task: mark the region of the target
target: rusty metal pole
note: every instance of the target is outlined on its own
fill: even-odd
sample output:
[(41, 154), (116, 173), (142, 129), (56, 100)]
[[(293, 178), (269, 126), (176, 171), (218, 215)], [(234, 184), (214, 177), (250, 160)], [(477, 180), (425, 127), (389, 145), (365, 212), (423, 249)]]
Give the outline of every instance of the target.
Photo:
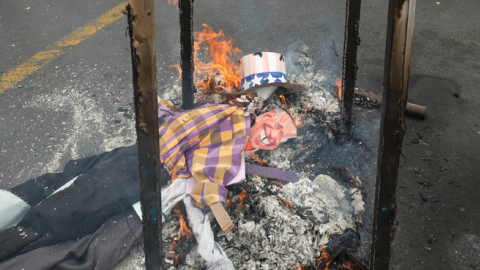
[(193, 42), (193, 0), (179, 0), (178, 4), (180, 15), (180, 32), (181, 54), (182, 83), (182, 110), (189, 110), (193, 108), (194, 104), (194, 98), (193, 94), (195, 89), (194, 84), (194, 68), (193, 53), (194, 49)]
[(395, 233), (396, 201), (396, 194), (398, 179), (399, 163), (405, 126), (404, 128), (405, 113), (407, 102), (409, 71), (416, 0), (389, 0), (384, 77), (379, 145), (375, 198), (373, 227), (370, 266), (371, 270), (389, 269), (391, 243)]
[(344, 45), (343, 58), (342, 81), (342, 90), (341, 97), (342, 105), (341, 109), (342, 115), (342, 122), (348, 130), (344, 131), (350, 136), (350, 129), (352, 117), (352, 111), (356, 76), (358, 68), (357, 65), (357, 48), (360, 44), (359, 29), (361, 5), (361, 0), (346, 0), (346, 15), (345, 32)]
[(138, 145), (138, 151), (141, 186), (140, 192), (143, 221), (144, 244), (146, 269), (150, 270), (157, 269), (163, 269), (161, 201), (160, 183), (158, 174), (160, 170), (159, 150), (158, 115), (157, 89), (156, 62), (154, 0), (129, 0), (127, 8), (129, 27), (129, 32), (131, 40), (131, 50), (133, 74), (134, 99), (136, 118), (136, 126)]

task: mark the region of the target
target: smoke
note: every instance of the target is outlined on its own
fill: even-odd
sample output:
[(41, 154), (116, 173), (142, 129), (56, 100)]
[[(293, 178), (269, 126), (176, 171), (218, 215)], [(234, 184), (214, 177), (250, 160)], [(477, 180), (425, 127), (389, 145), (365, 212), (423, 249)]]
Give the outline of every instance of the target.
[(287, 72), (287, 74), (292, 74), (298, 76), (306, 72), (313, 72), (315, 69), (315, 64), (312, 58), (308, 57), (308, 53), (309, 47), (305, 45), (303, 41), (300, 40), (296, 42), (289, 45), (287, 49), (287, 53), (284, 55), (285, 57)]

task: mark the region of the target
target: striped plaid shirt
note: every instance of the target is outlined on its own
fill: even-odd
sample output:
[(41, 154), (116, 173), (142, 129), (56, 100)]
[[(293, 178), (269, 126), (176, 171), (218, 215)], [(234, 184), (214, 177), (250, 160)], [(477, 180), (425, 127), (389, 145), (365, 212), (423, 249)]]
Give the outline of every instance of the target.
[(225, 202), (227, 191), (225, 187), (234, 179), (240, 169), (245, 146), (249, 138), (250, 130), (250, 118), (244, 115), (244, 110), (234, 106), (218, 104), (209, 104), (187, 111), (179, 111), (171, 102), (164, 100), (159, 100), (158, 115), (164, 123), (159, 127), (160, 143), (160, 158), (172, 176), (172, 180), (179, 178), (187, 178), (191, 176), (195, 179), (196, 185), (190, 195), (198, 207), (203, 208), (217, 202)]

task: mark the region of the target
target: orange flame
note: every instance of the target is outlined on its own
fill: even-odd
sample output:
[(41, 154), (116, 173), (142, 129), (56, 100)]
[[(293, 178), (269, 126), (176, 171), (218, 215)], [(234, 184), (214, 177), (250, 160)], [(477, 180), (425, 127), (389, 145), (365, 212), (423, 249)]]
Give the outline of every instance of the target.
[(325, 270), (328, 270), (328, 267), (331, 262), (331, 257), (322, 246), (322, 250), (321, 251), (324, 257), (328, 260), (325, 265)]
[(230, 212), (232, 210), (233, 204), (232, 200), (229, 198), (228, 197), (226, 201), (227, 205), (227, 206)]
[(289, 199), (286, 199), (286, 204), (285, 208), (288, 210), (290, 206), (291, 208), (293, 205)]
[(180, 211), (180, 210), (177, 205), (174, 207), (174, 211), (177, 216), (178, 216), (180, 225), (180, 228), (178, 232), (178, 241), (180, 242), (187, 239), (194, 234), (193, 233), (193, 232), (189, 230)]
[(296, 113), (295, 115), (295, 125), (298, 127), (302, 126), (303, 124), (301, 120), (300, 119)]
[(260, 179), (260, 177), (257, 177), (256, 182), (257, 184)]
[(175, 264), (178, 264), (179, 258), (179, 256), (174, 252), (174, 248), (176, 244), (176, 241), (177, 237), (174, 237), (173, 241), (170, 243), (169, 248), (170, 253), (173, 258), (175, 262)]
[(177, 68), (178, 72), (179, 72), (179, 76), (178, 78), (179, 80), (182, 76), (182, 70), (180, 65), (176, 64), (175, 65), (171, 65), (168, 67), (173, 67)]
[(287, 105), (285, 98), (283, 95), (279, 95), (280, 100), (281, 98), (281, 102), (283, 105)]
[(252, 159), (253, 159), (258, 162), (264, 165), (268, 165), (268, 162), (262, 159), (255, 154), (255, 152), (253, 152), (252, 155)]
[(238, 196), (240, 200), (239, 206), (243, 208), (245, 205), (245, 201), (247, 194), (247, 193), (244, 189)]
[(308, 269), (305, 267), (301, 267), (301, 266), (298, 260), (297, 261), (297, 270), (304, 270)]
[(339, 89), (338, 90), (338, 95), (341, 102), (342, 98), (342, 78), (337, 78), (335, 81), (335, 82)]
[(345, 263), (339, 268), (344, 269), (355, 269), (360, 267), (362, 266), (358, 263), (347, 262)]
[[(225, 36), (221, 29), (217, 35), (207, 24), (201, 24), (204, 28), (203, 30), (194, 33), (194, 58), (195, 74), (199, 71), (205, 71), (209, 73), (213, 71), (219, 71), (225, 79), (226, 87), (229, 91), (234, 86), (240, 89), (240, 79), (238, 75), (239, 73), (239, 68), (231, 58), (239, 58), (242, 56), (242, 52), (237, 48), (232, 46), (235, 41), (233, 38)], [(198, 59), (196, 51), (199, 51), (201, 43), (205, 43), (209, 56), (213, 57), (211, 63), (205, 63)]]
[(304, 104), (304, 114), (307, 114), (307, 112), (311, 107), (312, 106), (308, 103)]
[[(217, 34), (206, 23), (201, 25), (205, 28), (200, 31), (194, 32), (194, 53), (193, 57), (195, 70), (194, 71), (194, 78), (197, 78), (197, 75), (207, 73), (208, 75), (216, 71), (223, 75), (226, 89), (230, 92), (233, 87), (240, 89), (239, 67), (232, 58), (239, 58), (242, 56), (242, 52), (237, 48), (232, 46), (235, 41), (233, 38), (225, 36), (225, 35), (221, 29)], [(208, 57), (212, 57), (211, 62), (205, 63), (198, 58), (197, 53), (200, 49), (200, 44), (204, 45), (208, 53)], [(203, 91), (207, 90), (209, 80), (195, 80), (195, 86), (202, 86)], [(180, 65), (173, 65), (170, 67), (176, 67), (180, 74), (179, 79), (182, 77)], [(171, 0), (175, 3), (179, 0)]]
[(168, 0), (170, 6), (171, 5), (176, 5), (176, 9), (178, 10), (179, 8), (177, 4), (178, 2), (178, 0)]

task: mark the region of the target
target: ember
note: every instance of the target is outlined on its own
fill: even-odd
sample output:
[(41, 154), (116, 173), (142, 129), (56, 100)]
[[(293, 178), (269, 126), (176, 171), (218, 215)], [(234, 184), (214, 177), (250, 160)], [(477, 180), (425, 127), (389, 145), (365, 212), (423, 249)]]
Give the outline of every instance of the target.
[(290, 200), (291, 199), (286, 199), (286, 204), (285, 208), (288, 210), (290, 206), (291, 208), (293, 205)]
[(286, 105), (287, 105), (285, 98), (283, 95), (279, 95), (279, 97), (281, 100), (281, 104)]
[(302, 145), (298, 144), (296, 145), (298, 149), (299, 148), (304, 148), (311, 144), (312, 142), (316, 140), (316, 138), (313, 139), (313, 140), (307, 143)]
[(297, 270), (304, 270), (308, 269), (305, 267), (301, 267), (300, 263), (299, 262), (298, 260), (297, 263)]
[(348, 262), (345, 263), (339, 268), (344, 269), (357, 269), (361, 267), (362, 266), (358, 263)]
[(232, 210), (233, 204), (232, 200), (229, 198), (228, 197), (226, 201), (227, 205), (227, 206), (230, 212)]
[(240, 200), (240, 204), (239, 202), (238, 206), (243, 208), (245, 205), (245, 201), (247, 194), (247, 193), (244, 189), (238, 196)]
[(282, 187), (284, 186), (285, 185), (279, 182), (274, 180), (270, 180), (272, 183), (277, 185), (281, 187)]
[(253, 152), (251, 158), (252, 156), (252, 159), (264, 165), (268, 165), (268, 162), (267, 162), (256, 155), (255, 152)]
[(342, 100), (342, 96), (341, 98), (342, 92), (342, 78), (337, 78), (335, 81), (335, 82), (338, 87), (338, 95), (340, 100)]

